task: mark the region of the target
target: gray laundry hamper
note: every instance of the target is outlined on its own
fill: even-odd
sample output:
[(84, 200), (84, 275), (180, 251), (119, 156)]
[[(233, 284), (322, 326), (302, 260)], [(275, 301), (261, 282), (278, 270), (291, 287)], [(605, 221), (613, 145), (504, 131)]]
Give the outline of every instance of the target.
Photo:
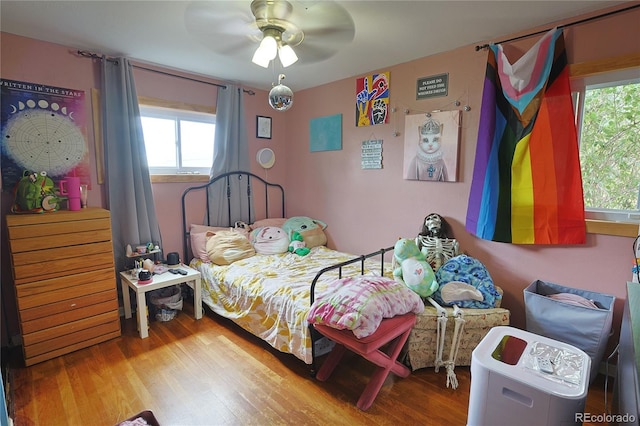
[[(526, 314), (526, 328), (529, 332), (570, 344), (584, 351), (591, 358), (590, 381), (594, 380), (597, 375), (600, 363), (605, 353), (609, 337), (612, 333), (612, 324), (615, 296), (586, 290), (572, 288), (540, 280), (536, 280), (524, 289), (524, 298)], [(552, 299), (546, 296), (560, 293), (571, 293), (593, 301), (598, 308), (587, 307)]]

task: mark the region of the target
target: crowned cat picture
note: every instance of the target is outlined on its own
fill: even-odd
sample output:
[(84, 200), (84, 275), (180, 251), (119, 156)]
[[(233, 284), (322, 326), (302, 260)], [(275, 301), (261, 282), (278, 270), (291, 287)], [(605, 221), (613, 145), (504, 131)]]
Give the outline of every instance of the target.
[(435, 181), (443, 182), (450, 181), (457, 181), (458, 151), (460, 128), (460, 111), (446, 111), (422, 114), (408, 115), (405, 122), (405, 129), (404, 178), (408, 180)]

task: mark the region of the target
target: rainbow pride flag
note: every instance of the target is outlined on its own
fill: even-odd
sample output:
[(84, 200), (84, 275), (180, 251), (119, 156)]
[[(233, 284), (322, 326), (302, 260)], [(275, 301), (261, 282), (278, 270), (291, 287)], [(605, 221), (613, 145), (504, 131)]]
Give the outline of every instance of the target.
[(583, 244), (586, 238), (582, 181), (566, 54), (562, 30), (552, 29), (513, 65), (509, 63), (500, 45), (490, 45), (483, 93), (475, 161), (465, 228), (478, 237), (488, 240), (521, 244)]

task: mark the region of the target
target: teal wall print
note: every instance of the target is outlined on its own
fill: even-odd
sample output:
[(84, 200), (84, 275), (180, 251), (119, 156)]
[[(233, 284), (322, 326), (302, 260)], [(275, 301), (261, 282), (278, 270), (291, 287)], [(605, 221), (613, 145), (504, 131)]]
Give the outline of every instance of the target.
[(310, 120), (310, 151), (312, 152), (336, 150), (342, 150), (342, 114), (336, 114), (336, 115), (314, 118)]

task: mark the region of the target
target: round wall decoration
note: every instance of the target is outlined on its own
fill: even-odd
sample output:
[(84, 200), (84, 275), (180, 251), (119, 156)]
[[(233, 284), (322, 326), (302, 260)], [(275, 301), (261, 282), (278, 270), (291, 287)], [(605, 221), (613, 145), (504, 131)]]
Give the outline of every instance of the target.
[(275, 163), (275, 154), (272, 149), (268, 148), (263, 148), (258, 151), (256, 157), (257, 162), (265, 169), (272, 168)]

